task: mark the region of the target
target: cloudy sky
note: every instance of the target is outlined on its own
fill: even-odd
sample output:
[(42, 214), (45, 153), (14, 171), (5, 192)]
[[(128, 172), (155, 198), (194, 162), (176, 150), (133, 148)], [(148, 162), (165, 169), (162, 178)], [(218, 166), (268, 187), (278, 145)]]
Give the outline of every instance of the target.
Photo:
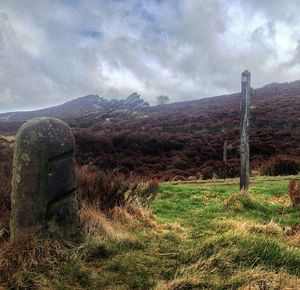
[(38, 108), (60, 103), (73, 98), (89, 94), (97, 94), (108, 98), (117, 97), (125, 97), (135, 91), (142, 95), (147, 101), (154, 103), (157, 95), (169, 95), (172, 101), (197, 99), (209, 96), (239, 91), (240, 87), (240, 73), (247, 68), (252, 72), (252, 86), (258, 87), (271, 82), (282, 82), (300, 79), (300, 25), (299, 0), (125, 0), (0, 0), (0, 111)]

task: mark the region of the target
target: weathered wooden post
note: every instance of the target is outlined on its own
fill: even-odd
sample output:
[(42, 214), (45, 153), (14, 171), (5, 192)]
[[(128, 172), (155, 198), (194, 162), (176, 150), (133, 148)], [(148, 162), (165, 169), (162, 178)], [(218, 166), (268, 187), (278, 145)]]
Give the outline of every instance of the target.
[(227, 139), (224, 143), (223, 148), (223, 161), (226, 162), (227, 162), (227, 148), (228, 150)]
[(247, 191), (249, 187), (250, 171), (249, 154), (250, 156), (249, 147), (249, 140), (250, 118), (250, 106), (251, 84), (251, 73), (247, 70), (242, 73), (241, 87), (242, 91), (241, 112), (241, 125), (240, 156), (240, 190), (245, 190)]

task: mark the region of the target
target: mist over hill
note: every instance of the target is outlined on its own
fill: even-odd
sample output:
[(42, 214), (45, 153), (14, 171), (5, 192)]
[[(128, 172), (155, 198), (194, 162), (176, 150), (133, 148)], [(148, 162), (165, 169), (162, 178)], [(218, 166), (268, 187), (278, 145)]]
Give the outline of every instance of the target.
[[(77, 161), (82, 164), (91, 163), (103, 169), (118, 168), (126, 174), (132, 173), (154, 177), (166, 178), (178, 175), (186, 177), (201, 173), (205, 169), (221, 165), (224, 141), (228, 141), (232, 148), (228, 153), (228, 170), (236, 171), (238, 167), (238, 154), (240, 115), (240, 93), (220, 96), (185, 102), (181, 102), (158, 106), (149, 106), (138, 94), (134, 93), (124, 100), (107, 100), (94, 94), (73, 100), (61, 105), (37, 111), (0, 114), (0, 134), (10, 134), (15, 133), (19, 126), (27, 120), (34, 117), (46, 116), (59, 118), (65, 120), (72, 128), (76, 138), (77, 147), (76, 154)], [(280, 157), (286, 157), (300, 160), (300, 80), (289, 83), (273, 83), (254, 90), (254, 95), (251, 99), (251, 165), (254, 170), (267, 160)]]

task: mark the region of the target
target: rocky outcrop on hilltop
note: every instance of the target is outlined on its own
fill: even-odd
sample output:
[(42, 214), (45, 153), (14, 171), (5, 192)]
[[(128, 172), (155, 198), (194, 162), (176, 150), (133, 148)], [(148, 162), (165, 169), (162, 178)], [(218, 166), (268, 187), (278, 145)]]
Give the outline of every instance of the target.
[(116, 109), (135, 109), (147, 107), (149, 106), (149, 103), (144, 101), (139, 94), (134, 92), (125, 99), (106, 99), (97, 95), (90, 95), (78, 98), (70, 101), (61, 106), (66, 106), (70, 107), (71, 106), (75, 108), (85, 108), (85, 110), (89, 111), (105, 109), (105, 110)]
[(69, 124), (73, 127), (87, 127), (99, 120), (104, 120), (108, 124), (112, 124), (113, 120), (123, 118), (127, 116), (139, 115), (138, 110), (149, 107), (149, 103), (144, 101), (138, 93), (133, 93), (125, 99), (113, 99), (109, 100), (102, 98), (98, 97), (95, 101), (84, 114), (73, 119)]
[(26, 121), (32, 118), (39, 117), (52, 117), (61, 119), (76, 127), (79, 120), (81, 120), (80, 125), (87, 126), (91, 124), (96, 120), (104, 120), (108, 118), (121, 118), (127, 115), (132, 115), (137, 114), (137, 110), (144, 108), (149, 107), (149, 103), (145, 102), (138, 93), (133, 93), (124, 99), (106, 99), (97, 95), (88, 95), (67, 102), (61, 105), (39, 110), (28, 112), (16, 112), (0, 114), (0, 133), (7, 134), (15, 133), (18, 128)]

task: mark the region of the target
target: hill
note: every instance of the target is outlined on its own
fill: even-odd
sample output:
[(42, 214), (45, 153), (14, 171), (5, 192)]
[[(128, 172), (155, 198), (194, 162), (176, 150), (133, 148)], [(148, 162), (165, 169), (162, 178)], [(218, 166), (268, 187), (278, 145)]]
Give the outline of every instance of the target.
[[(76, 137), (77, 147), (77, 160), (80, 164), (91, 163), (101, 168), (106, 169), (118, 168), (126, 174), (134, 173), (139, 175), (163, 178), (178, 176), (182, 178), (197, 175), (211, 175), (220, 168), (231, 176), (238, 174), (238, 153), (240, 117), (240, 93), (190, 101), (158, 106), (150, 106), (141, 99), (139, 95), (134, 94), (123, 100), (106, 100), (97, 96), (87, 96), (71, 101), (59, 106), (33, 112), (21, 112), (4, 114), (0, 115), (0, 134), (11, 134), (27, 119), (38, 116), (48, 116), (60, 118), (69, 123)], [(254, 95), (251, 100), (251, 164), (253, 169), (259, 168), (262, 163), (275, 158), (286, 158), (300, 160), (300, 80), (289, 83), (274, 83), (254, 90)], [(223, 144), (226, 139), (232, 148), (228, 153), (228, 164), (222, 164)]]
[[(72, 100), (60, 105), (34, 111), (28, 111), (12, 112), (0, 114), (0, 132), (4, 133), (5, 131), (11, 132), (17, 129), (17, 122), (22, 123), (32, 118), (39, 117), (52, 117), (66, 120), (66, 121), (78, 118), (86, 118), (90, 115), (100, 115), (111, 111), (126, 110), (135, 108), (135, 109), (149, 106), (149, 104), (142, 99), (137, 93), (133, 93), (125, 99), (118, 100), (118, 99), (107, 100), (97, 95), (89, 95)], [(11, 124), (11, 130), (4, 126), (9, 124)]]

